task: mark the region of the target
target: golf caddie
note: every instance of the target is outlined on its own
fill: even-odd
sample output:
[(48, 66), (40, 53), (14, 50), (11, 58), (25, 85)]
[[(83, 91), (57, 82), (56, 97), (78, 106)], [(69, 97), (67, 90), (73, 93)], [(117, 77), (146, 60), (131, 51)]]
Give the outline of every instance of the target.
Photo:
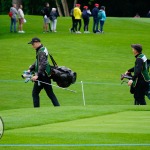
[(134, 94), (134, 104), (137, 105), (146, 105), (145, 96), (145, 94), (148, 90), (150, 79), (149, 73), (148, 70), (147, 59), (145, 55), (143, 54), (142, 53), (142, 46), (139, 44), (132, 44), (131, 46), (133, 53), (134, 54), (136, 59), (135, 64), (135, 66), (127, 71), (126, 73), (129, 73), (134, 72), (134, 74), (131, 80), (129, 80), (128, 85), (131, 86), (130, 90), (131, 94)]
[[(50, 65), (48, 61), (48, 51), (46, 47), (45, 47), (41, 44), (41, 40), (38, 38), (36, 37), (32, 39), (28, 44), (32, 44), (32, 45), (36, 52), (36, 60), (34, 64), (30, 66), (28, 72), (34, 72), (34, 76), (30, 79), (34, 82), (33, 92), (32, 90), (33, 103), (34, 107), (40, 107), (40, 99), (39, 95), (41, 90), (44, 88), (45, 92), (46, 90), (47, 95), (51, 100), (54, 106), (60, 106), (60, 105), (54, 93), (51, 85), (50, 74)], [(42, 82), (47, 83), (48, 84), (43, 84)], [(41, 82), (39, 82), (40, 80)]]

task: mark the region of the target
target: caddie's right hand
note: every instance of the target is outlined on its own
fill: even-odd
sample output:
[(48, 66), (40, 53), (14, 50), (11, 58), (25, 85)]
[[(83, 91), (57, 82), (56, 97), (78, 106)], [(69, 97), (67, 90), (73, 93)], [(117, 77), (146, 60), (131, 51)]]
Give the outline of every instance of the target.
[(36, 81), (38, 78), (38, 76), (36, 75), (31, 78), (32, 81)]
[(128, 85), (129, 86), (131, 86), (133, 82), (133, 80), (129, 80)]
[(126, 70), (125, 74), (131, 73), (127, 71)]

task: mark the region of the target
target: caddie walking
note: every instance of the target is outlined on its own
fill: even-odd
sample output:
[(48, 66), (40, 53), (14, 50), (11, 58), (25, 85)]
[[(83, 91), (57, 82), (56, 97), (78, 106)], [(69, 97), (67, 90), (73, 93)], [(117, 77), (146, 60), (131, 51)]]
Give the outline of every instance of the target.
[(135, 64), (135, 66), (127, 71), (126, 73), (129, 73), (134, 72), (134, 74), (131, 80), (129, 80), (128, 85), (132, 87), (131, 88), (130, 92), (133, 94), (134, 94), (134, 104), (137, 105), (146, 105), (145, 96), (145, 94), (148, 90), (150, 79), (149, 72), (148, 74), (147, 60), (146, 56), (143, 54), (142, 53), (142, 46), (139, 44), (132, 44), (131, 46), (133, 53), (134, 54), (136, 59)]
[[(34, 81), (34, 85), (32, 93), (33, 101), (34, 108), (35, 107), (40, 107), (40, 99), (39, 95), (41, 90), (44, 88), (45, 92), (46, 90), (47, 95), (51, 100), (54, 106), (60, 106), (60, 105), (54, 93), (51, 85), (50, 74), (50, 66), (48, 62), (48, 51), (46, 47), (45, 47), (41, 44), (41, 40), (38, 38), (36, 37), (32, 39), (28, 44), (32, 44), (33, 47), (36, 51), (36, 60), (34, 64), (29, 68), (28, 72), (33, 72), (36, 74), (32, 77), (32, 81)], [(38, 82), (41, 81), (45, 83)], [(43, 84), (46, 83), (48, 84)]]

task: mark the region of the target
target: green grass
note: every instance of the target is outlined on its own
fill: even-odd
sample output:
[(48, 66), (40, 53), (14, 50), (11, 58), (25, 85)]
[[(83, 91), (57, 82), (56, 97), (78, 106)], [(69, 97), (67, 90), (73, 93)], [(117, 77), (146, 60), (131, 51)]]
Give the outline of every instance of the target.
[[(149, 149), (149, 143), (150, 134), (149, 130), (150, 122), (149, 118), (150, 102), (146, 97), (147, 106), (133, 106), (133, 96), (129, 92), (129, 88), (126, 84), (120, 85), (120, 74), (124, 72), (134, 65), (135, 59), (129, 46), (133, 43), (139, 43), (143, 45), (143, 52), (150, 58), (149, 44), (150, 34), (150, 20), (145, 18), (107, 18), (105, 25), (105, 34), (84, 34), (78, 35), (69, 33), (69, 29), (71, 25), (71, 18), (58, 18), (57, 33), (42, 34), (42, 16), (26, 16), (27, 22), (24, 26), (25, 34), (19, 34), (9, 33), (9, 17), (1, 14), (0, 35), (0, 43), (1, 47), (0, 54), (1, 57), (0, 62), (0, 115), (3, 119), (5, 127), (4, 135), (0, 141), (0, 145), (2, 149), (63, 149), (111, 149)], [(28, 69), (28, 66), (34, 62), (35, 58), (35, 51), (32, 46), (27, 44), (35, 36), (40, 38), (49, 51), (54, 57), (59, 66), (66, 66), (77, 72), (77, 82), (68, 88), (78, 91), (75, 94), (61, 89), (53, 88), (62, 107), (54, 108), (43, 90), (41, 93), (41, 106), (38, 110), (33, 108), (31, 92), (33, 84), (32, 82), (25, 84), (21, 77), (22, 72)], [(81, 80), (84, 84), (85, 98), (86, 106), (83, 105), (81, 86)], [(27, 145), (13, 146), (9, 145), (3, 146), (1, 144), (46, 144), (44, 145), (36, 145), (32, 146)], [(92, 32), (92, 19), (91, 17), (90, 28)], [(93, 145), (95, 144), (107, 144), (105, 145)], [(140, 145), (131, 145), (133, 144), (142, 144)], [(126, 145), (118, 145), (120, 144), (128, 144)]]

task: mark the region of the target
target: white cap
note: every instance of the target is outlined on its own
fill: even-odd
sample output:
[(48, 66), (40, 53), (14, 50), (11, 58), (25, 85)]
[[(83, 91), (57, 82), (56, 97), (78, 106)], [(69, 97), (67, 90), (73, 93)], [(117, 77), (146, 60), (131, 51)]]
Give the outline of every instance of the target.
[(52, 8), (52, 11), (56, 11), (56, 8)]

